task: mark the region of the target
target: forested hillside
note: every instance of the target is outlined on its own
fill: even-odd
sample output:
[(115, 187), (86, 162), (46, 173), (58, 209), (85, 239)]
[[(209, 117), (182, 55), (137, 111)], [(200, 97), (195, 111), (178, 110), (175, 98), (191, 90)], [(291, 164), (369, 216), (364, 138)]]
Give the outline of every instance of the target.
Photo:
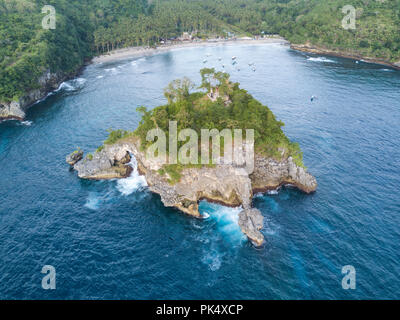
[[(16, 100), (28, 90), (38, 86), (37, 80), (44, 71), (49, 69), (53, 72), (60, 71), (64, 73), (72, 72), (93, 56), (116, 48), (140, 45), (153, 45), (164, 39), (177, 36), (186, 31), (197, 31), (200, 37), (217, 35), (224, 36), (228, 30), (239, 34), (258, 35), (264, 33), (278, 33), (294, 43), (307, 43), (347, 51), (379, 58), (394, 62), (400, 60), (400, 0), (383, 1), (363, 0), (333, 0), (326, 1), (316, 0), (156, 0), (152, 1), (140, 0), (82, 0), (78, 1), (56, 0), (0, 0), (0, 101), (6, 102)], [(347, 4), (353, 5), (357, 10), (356, 30), (343, 30), (341, 23), (344, 15), (340, 9)], [(43, 30), (41, 22), (44, 16), (41, 10), (44, 5), (53, 5), (57, 13), (56, 30)]]

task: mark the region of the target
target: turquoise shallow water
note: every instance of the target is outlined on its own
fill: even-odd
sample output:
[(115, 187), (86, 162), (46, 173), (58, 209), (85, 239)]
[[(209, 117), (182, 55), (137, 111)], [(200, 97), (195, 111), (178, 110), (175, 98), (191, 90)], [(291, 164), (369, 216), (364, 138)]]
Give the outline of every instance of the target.
[[(88, 66), (79, 79), (65, 83), (58, 92), (29, 110), (27, 123), (8, 121), (0, 123), (0, 298), (53, 299), (107, 298), (122, 299), (353, 299), (400, 298), (400, 199), (398, 191), (400, 182), (400, 73), (379, 66), (343, 59), (318, 57), (297, 53), (281, 45), (254, 45), (183, 49), (144, 58)], [(173, 79), (188, 76), (199, 83), (198, 72), (207, 53), (211, 54), (206, 66), (221, 68), (218, 56), (222, 58), (233, 78), (258, 99), (270, 107), (278, 118), (284, 122), (287, 135), (301, 144), (305, 163), (318, 180), (319, 188), (315, 194), (307, 196), (293, 189), (282, 189), (277, 195), (258, 195), (253, 203), (265, 216), (264, 233), (267, 245), (257, 250), (247, 242), (236, 225), (238, 210), (202, 202), (201, 210), (211, 216), (206, 220), (195, 220), (163, 206), (158, 196), (148, 192), (137, 175), (123, 181), (80, 181), (65, 163), (65, 155), (79, 146), (86, 150), (95, 149), (106, 137), (108, 128), (134, 129), (140, 120), (135, 107), (142, 105), (153, 107), (165, 102), (161, 90)], [(57, 289), (52, 291), (41, 290), (41, 269), (46, 264), (54, 265), (57, 272)], [(357, 289), (348, 291), (342, 290), (341, 267), (350, 264), (357, 270)], [(230, 62), (232, 56), (237, 56), (241, 72), (232, 68)], [(256, 73), (247, 65), (255, 62)], [(319, 98), (313, 102), (309, 101), (312, 94)]]

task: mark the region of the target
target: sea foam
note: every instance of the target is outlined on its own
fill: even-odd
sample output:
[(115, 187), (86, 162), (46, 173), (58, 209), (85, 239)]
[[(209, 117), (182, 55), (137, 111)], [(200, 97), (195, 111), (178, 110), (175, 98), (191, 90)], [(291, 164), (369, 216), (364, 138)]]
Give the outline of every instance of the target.
[(132, 167), (134, 169), (129, 177), (124, 179), (118, 180), (117, 184), (117, 188), (120, 193), (126, 196), (147, 186), (147, 183), (144, 177), (144, 176), (139, 175), (139, 173), (137, 167), (137, 163), (136, 158), (132, 157), (131, 161), (128, 165)]
[(315, 62), (321, 62), (332, 63), (336, 63), (335, 61), (324, 57), (308, 57), (308, 59), (307, 60)]

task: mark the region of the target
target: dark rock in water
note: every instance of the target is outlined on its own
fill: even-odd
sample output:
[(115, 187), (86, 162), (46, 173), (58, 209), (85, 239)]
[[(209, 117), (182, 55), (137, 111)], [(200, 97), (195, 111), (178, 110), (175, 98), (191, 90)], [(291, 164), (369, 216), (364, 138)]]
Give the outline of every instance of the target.
[(242, 231), (251, 241), (255, 246), (261, 246), (264, 241), (264, 236), (260, 231), (263, 226), (263, 217), (261, 213), (258, 209), (253, 208), (249, 208), (244, 210), (239, 213), (239, 219), (238, 223)]
[(80, 150), (80, 149), (75, 151), (66, 157), (66, 161), (69, 165), (73, 166), (79, 161), (83, 158), (84, 151)]

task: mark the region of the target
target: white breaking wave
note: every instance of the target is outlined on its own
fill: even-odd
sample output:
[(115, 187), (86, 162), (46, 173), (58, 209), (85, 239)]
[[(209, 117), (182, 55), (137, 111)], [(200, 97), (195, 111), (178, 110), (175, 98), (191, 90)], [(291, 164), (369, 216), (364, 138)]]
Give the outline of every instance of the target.
[(307, 60), (315, 62), (323, 62), (336, 63), (336, 61), (323, 57), (308, 57), (308, 59)]
[(278, 195), (279, 193), (279, 189), (275, 189), (277, 190), (268, 190), (267, 193), (269, 195)]
[(128, 178), (118, 180), (117, 184), (117, 188), (120, 193), (126, 196), (131, 194), (136, 191), (141, 189), (147, 186), (147, 183), (144, 177), (144, 176), (139, 175), (139, 173), (137, 167), (137, 163), (136, 159), (132, 156), (131, 162), (127, 165), (132, 166), (133, 170), (131, 174)]
[(34, 123), (31, 121), (23, 121), (22, 120), (21, 125), (30, 126)]
[(239, 217), (239, 213), (243, 210), (241, 207), (233, 208), (223, 206), (218, 204), (210, 203), (206, 201), (202, 201), (199, 208), (202, 215), (206, 217), (210, 220), (216, 222), (216, 228), (222, 235), (225, 239), (234, 244), (241, 244), (246, 238), (242, 232), (240, 228), (238, 223)]
[(206, 220), (206, 219), (210, 218), (210, 216), (207, 212), (203, 212), (201, 216), (202, 218), (202, 219)]
[[(79, 78), (71, 80), (61, 83), (61, 84), (58, 89), (52, 92), (54, 93), (58, 92), (62, 90), (67, 91), (72, 91), (77, 90), (83, 87), (83, 86), (87, 80), (88, 79), (82, 78)], [(48, 94), (51, 95), (52, 93)]]
[(105, 71), (113, 75), (116, 75), (121, 73), (121, 72), (119, 67), (112, 67), (114, 68), (110, 68), (104, 69)]
[(73, 91), (74, 89), (74, 87), (68, 82), (64, 82), (59, 86), (60, 87), (53, 92), (58, 92), (62, 90), (69, 91)]
[(87, 79), (83, 78), (77, 78), (73, 80), (71, 80), (72, 83), (76, 83), (78, 85), (84, 85), (82, 84), (86, 83)]

